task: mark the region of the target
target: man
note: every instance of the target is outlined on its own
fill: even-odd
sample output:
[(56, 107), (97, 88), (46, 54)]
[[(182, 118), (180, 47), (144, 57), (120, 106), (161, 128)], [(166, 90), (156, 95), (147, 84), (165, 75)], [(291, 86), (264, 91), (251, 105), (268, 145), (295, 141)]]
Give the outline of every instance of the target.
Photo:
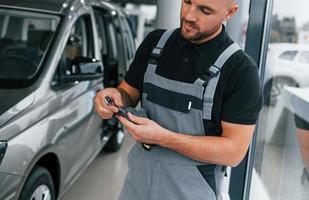
[[(221, 181), (223, 177), (225, 166), (236, 166), (242, 160), (248, 149), (253, 133), (258, 114), (262, 105), (262, 98), (257, 69), (252, 59), (245, 54), (228, 36), (224, 29), (223, 22), (229, 20), (238, 9), (237, 3), (233, 0), (183, 0), (181, 8), (181, 28), (174, 31), (157, 30), (148, 35), (139, 48), (123, 82), (116, 88), (107, 88), (98, 93), (95, 101), (97, 111), (103, 119), (110, 119), (113, 114), (118, 112), (118, 107), (136, 106), (139, 101), (148, 114), (148, 118), (138, 117), (128, 113), (129, 121), (117, 114), (117, 117), (137, 143), (131, 151), (128, 157), (129, 170), (119, 200), (146, 200), (150, 199), (167, 200), (193, 200), (205, 199), (210, 200), (219, 198)], [(115, 106), (110, 106), (103, 102), (106, 96), (113, 99)], [(143, 146), (139, 143), (152, 145), (150, 149)]]
[(296, 134), (300, 150), (302, 161), (303, 159), (304, 166), (303, 171), (301, 177), (301, 183), (304, 184), (307, 180), (309, 183), (309, 125), (308, 121), (305, 120), (300, 117), (296, 114), (294, 116), (296, 128)]

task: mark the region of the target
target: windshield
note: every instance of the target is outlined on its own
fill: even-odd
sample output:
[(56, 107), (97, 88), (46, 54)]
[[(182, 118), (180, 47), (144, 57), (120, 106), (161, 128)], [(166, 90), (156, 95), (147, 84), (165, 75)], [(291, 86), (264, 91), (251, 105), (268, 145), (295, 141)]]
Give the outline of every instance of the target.
[(0, 80), (6, 80), (15, 81), (28, 80), (32, 79), (38, 70), (50, 42), (58, 24), (59, 18), (54, 16), (30, 12), (26, 12), (18, 10), (9, 10), (0, 9)]

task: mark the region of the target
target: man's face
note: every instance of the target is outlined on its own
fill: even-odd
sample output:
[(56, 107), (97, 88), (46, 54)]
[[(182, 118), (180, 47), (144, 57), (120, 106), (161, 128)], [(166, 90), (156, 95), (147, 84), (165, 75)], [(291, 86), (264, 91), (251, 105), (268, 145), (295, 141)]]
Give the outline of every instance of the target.
[(221, 31), (222, 22), (229, 19), (236, 11), (238, 7), (236, 4), (232, 3), (234, 0), (182, 0), (181, 13), (181, 32), (184, 38), (185, 38), (193, 43), (201, 43), (210, 40), (214, 34), (214, 36)]

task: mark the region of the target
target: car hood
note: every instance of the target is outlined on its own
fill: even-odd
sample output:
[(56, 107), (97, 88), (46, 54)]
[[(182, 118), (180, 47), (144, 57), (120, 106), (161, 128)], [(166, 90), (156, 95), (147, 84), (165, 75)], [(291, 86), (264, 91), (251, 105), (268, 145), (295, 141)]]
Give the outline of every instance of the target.
[(0, 128), (7, 122), (14, 117), (24, 110), (32, 104), (34, 100), (34, 94), (30, 91), (26, 89), (0, 89)]

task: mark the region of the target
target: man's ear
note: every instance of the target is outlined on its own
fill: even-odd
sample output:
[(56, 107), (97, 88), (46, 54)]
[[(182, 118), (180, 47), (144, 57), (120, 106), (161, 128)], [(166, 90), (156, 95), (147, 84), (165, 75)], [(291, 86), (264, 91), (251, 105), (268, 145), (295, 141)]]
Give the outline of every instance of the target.
[(231, 5), (231, 6), (228, 10), (224, 19), (224, 21), (226, 21), (230, 20), (231, 17), (237, 12), (239, 7), (238, 4), (234, 3), (236, 4)]

